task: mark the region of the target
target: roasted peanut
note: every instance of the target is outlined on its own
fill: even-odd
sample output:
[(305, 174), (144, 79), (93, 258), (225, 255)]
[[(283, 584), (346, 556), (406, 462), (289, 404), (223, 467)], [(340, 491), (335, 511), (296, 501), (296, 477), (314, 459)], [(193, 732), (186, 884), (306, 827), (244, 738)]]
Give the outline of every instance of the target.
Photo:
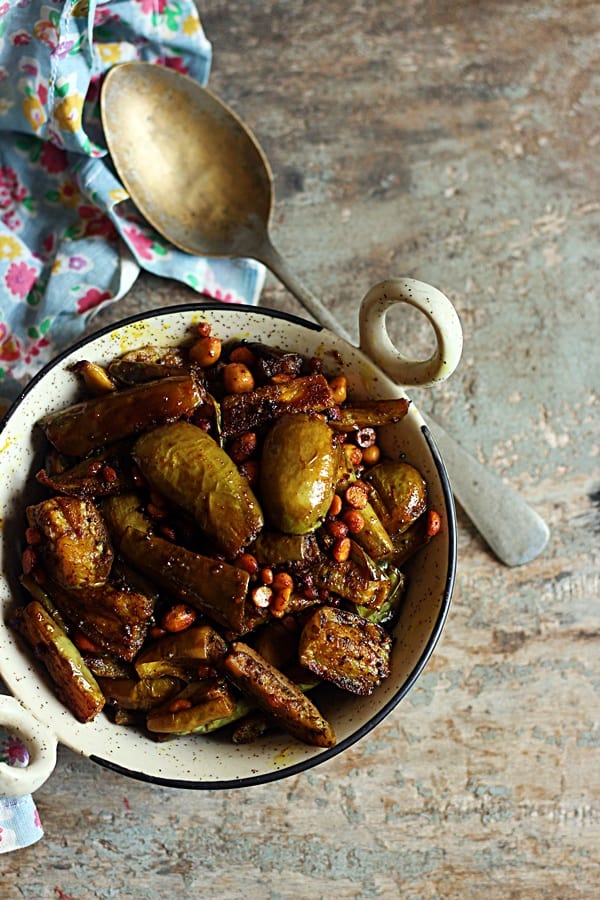
[(376, 465), (380, 458), (381, 454), (380, 449), (375, 443), (370, 446), (365, 448), (362, 453), (362, 462), (367, 466), (372, 466)]
[(161, 624), (165, 631), (173, 633), (185, 630), (191, 626), (196, 621), (196, 613), (194, 609), (184, 604), (176, 604), (164, 613), (161, 619)]
[(254, 389), (255, 384), (253, 375), (250, 370), (245, 364), (232, 362), (226, 365), (223, 371), (224, 386), (227, 391), (234, 394), (246, 393)]
[(347, 398), (347, 380), (345, 376), (337, 376), (329, 380), (329, 386), (336, 404), (342, 404)]
[(220, 339), (210, 336), (202, 337), (193, 344), (189, 352), (190, 358), (202, 368), (206, 368), (212, 365), (218, 361), (220, 357), (222, 348), (222, 344)]

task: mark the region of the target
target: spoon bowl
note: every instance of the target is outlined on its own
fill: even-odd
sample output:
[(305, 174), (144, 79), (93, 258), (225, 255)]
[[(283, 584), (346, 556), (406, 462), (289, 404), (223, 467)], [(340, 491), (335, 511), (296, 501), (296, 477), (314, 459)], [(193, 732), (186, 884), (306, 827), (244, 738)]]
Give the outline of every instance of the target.
[(339, 333), (340, 325), (318, 298), (301, 283), (271, 243), (269, 225), (273, 201), (273, 176), (268, 160), (254, 136), (235, 113), (216, 96), (189, 77), (164, 67), (142, 62), (130, 62), (113, 67), (105, 77), (101, 97), (101, 117), (107, 145), (117, 172), (139, 211), (160, 234), (180, 249), (195, 255), (213, 257), (251, 257), (267, 266), (320, 324)]
[(164, 67), (138, 62), (116, 66), (106, 75), (102, 96), (102, 118), (106, 141), (119, 176), (145, 218), (174, 245), (191, 254), (216, 257), (254, 256), (267, 236), (273, 200), (273, 177), (268, 161), (257, 142), (236, 115), (210, 92), (193, 80)]

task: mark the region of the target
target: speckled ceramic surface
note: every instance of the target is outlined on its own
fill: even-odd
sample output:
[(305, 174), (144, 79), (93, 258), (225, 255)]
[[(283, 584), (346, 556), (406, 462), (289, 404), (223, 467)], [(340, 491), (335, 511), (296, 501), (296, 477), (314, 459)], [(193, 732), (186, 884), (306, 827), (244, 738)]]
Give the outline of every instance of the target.
[(3, 475), (0, 490), (0, 603), (3, 611), (0, 626), (0, 674), (16, 698), (65, 745), (98, 762), (132, 776), (174, 786), (208, 788), (250, 784), (282, 777), (319, 763), (339, 753), (374, 728), (408, 692), (431, 655), (447, 616), (453, 587), (456, 559), (456, 528), (453, 502), (445, 471), (422, 418), (413, 406), (402, 422), (385, 430), (384, 449), (391, 456), (403, 455), (420, 468), (428, 482), (431, 504), (442, 514), (443, 530), (415, 559), (410, 572), (410, 585), (395, 632), (391, 677), (369, 698), (357, 698), (324, 688), (314, 699), (334, 726), (339, 743), (331, 750), (305, 746), (284, 734), (274, 734), (251, 745), (233, 746), (224, 735), (194, 736), (156, 744), (132, 728), (115, 726), (102, 714), (91, 724), (79, 724), (56, 698), (41, 667), (30, 656), (6, 624), (12, 606), (22, 600), (18, 581), (25, 506), (38, 494), (33, 474), (41, 465), (42, 437), (34, 425), (42, 415), (71, 403), (77, 396), (78, 384), (68, 366), (83, 358), (102, 363), (133, 347), (147, 343), (174, 344), (183, 338), (192, 324), (207, 320), (216, 335), (258, 340), (323, 358), (327, 374), (346, 374), (353, 396), (394, 397), (403, 392), (359, 349), (312, 324), (271, 312), (216, 304), (170, 308), (112, 326), (80, 344), (50, 365), (33, 381), (9, 413), (0, 435), (0, 459)]

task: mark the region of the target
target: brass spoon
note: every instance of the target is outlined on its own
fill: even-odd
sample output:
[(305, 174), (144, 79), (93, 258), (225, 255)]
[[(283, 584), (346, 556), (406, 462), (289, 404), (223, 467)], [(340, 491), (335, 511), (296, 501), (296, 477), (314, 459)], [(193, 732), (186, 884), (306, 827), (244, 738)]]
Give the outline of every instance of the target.
[[(107, 145), (117, 171), (135, 205), (154, 228), (174, 245), (191, 254), (209, 257), (253, 258), (265, 264), (321, 325), (352, 343), (349, 336), (319, 299), (299, 281), (271, 243), (268, 230), (273, 200), (273, 178), (267, 158), (252, 134), (230, 108), (192, 79), (160, 66), (139, 61), (113, 67), (105, 77), (101, 97), (101, 115)], [(549, 535), (547, 526), (533, 510), (493, 473), (485, 469), (428, 416), (432, 431), (445, 459), (455, 496), (494, 552), (507, 566), (519, 565), (534, 559), (543, 550)]]

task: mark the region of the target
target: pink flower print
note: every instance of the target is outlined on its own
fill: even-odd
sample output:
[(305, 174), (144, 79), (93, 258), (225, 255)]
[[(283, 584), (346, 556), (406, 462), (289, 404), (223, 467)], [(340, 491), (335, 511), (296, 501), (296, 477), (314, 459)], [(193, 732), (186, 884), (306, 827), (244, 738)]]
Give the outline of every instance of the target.
[(235, 302), (235, 299), (229, 291), (225, 295), (218, 287), (213, 290), (209, 289), (204, 289), (203, 293), (219, 301), (228, 303)]
[(132, 244), (134, 249), (142, 259), (152, 260), (153, 256), (152, 253), (153, 241), (135, 227), (125, 228), (123, 230), (125, 235)]
[(170, 56), (168, 57), (162, 57), (158, 62), (163, 65), (167, 68), (177, 71), (183, 74), (188, 74), (188, 67), (184, 63), (181, 57), (175, 56)]
[(83, 313), (99, 305), (106, 300), (111, 299), (111, 293), (108, 291), (101, 291), (96, 288), (90, 288), (83, 297), (79, 298), (77, 302), (77, 310), (79, 313)]
[(9, 11), (10, 5), (7, 1), (6, 3), (4, 3), (0, 4), (0, 17), (3, 16)]
[(21, 226), (22, 222), (17, 213), (16, 207), (20, 204), (27, 204), (28, 199), (26, 189), (19, 181), (17, 173), (11, 167), (0, 167), (0, 220), (9, 228), (14, 231), (18, 230)]
[(31, 37), (26, 31), (20, 31), (14, 32), (11, 36), (11, 41), (14, 46), (26, 46), (30, 43)]
[(84, 257), (78, 256), (70, 256), (68, 265), (70, 270), (79, 271), (86, 268), (88, 263)]
[(112, 239), (116, 236), (116, 229), (111, 220), (97, 208), (93, 206), (82, 204), (77, 210), (83, 229), (83, 235), (88, 236), (103, 236)]
[(3, 746), (3, 754), (6, 758), (9, 765), (21, 767), (26, 766), (29, 761), (29, 754), (27, 749), (21, 740), (14, 736), (9, 734)]
[(119, 22), (119, 16), (108, 9), (103, 7), (99, 8), (96, 8), (94, 14), (94, 26), (96, 26), (110, 22), (117, 23)]
[(167, 0), (135, 0), (141, 7), (142, 11), (145, 15), (162, 14), (166, 8)]
[(39, 814), (39, 813), (36, 807), (34, 807), (34, 817), (33, 815), (34, 826), (39, 829), (43, 828), (42, 827), (41, 820)]
[(39, 73), (38, 67), (35, 63), (24, 60), (20, 66), (21, 71), (25, 74), (37, 78)]
[(2, 211), (2, 221), (8, 224), (6, 217), (14, 213), (14, 206), (23, 201), (26, 197), (26, 191), (23, 185), (20, 184), (17, 174), (14, 169), (7, 167), (0, 167), (0, 211)]
[(57, 147), (53, 144), (49, 142), (44, 142), (40, 156), (40, 163), (45, 170), (50, 174), (56, 174), (66, 170), (68, 163), (66, 152)]
[(49, 342), (47, 338), (41, 337), (29, 346), (28, 351), (24, 357), (24, 361), (28, 366), (33, 359), (37, 358), (40, 354), (40, 350), (48, 346)]
[(34, 284), (36, 279), (36, 270), (32, 267), (28, 266), (24, 261), (19, 263), (11, 263), (5, 275), (5, 282), (10, 292), (14, 295), (24, 299), (30, 291)]

